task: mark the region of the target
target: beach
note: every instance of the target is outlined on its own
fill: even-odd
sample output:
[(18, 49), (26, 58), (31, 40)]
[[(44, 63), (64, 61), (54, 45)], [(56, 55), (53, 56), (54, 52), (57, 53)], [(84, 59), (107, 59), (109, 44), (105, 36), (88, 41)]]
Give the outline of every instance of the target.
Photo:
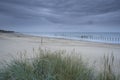
[(119, 55), (120, 49), (120, 45), (114, 44), (97, 43), (96, 42), (82, 41), (66, 39), (58, 38), (52, 38), (46, 37), (34, 36), (26, 35), (18, 33), (0, 33), (0, 62), (6, 61), (10, 61), (11, 60), (15, 57), (19, 57), (20, 55), (20, 53), (25, 53), (26, 57), (29, 58), (33, 58), (35, 54), (34, 54), (35, 52), (33, 51), (37, 51), (39, 48), (54, 51), (59, 50), (63, 50), (70, 54), (74, 55), (72, 52), (75, 52), (75, 56), (76, 55), (80, 55), (84, 58), (82, 59), (88, 61), (88, 63), (92, 64), (96, 64), (93, 66), (99, 66), (102, 61), (104, 55), (109, 55), (113, 54), (115, 58), (115, 61), (118, 62), (120, 61), (120, 53)]

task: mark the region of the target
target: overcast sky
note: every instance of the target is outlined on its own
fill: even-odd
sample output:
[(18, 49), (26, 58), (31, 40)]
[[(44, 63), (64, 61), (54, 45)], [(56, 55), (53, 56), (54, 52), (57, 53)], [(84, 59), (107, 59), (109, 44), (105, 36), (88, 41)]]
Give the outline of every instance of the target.
[(82, 31), (82, 32), (86, 31), (93, 32), (120, 32), (120, 0), (0, 0), (0, 29), (15, 30), (15, 31), (34, 32), (45, 32), (50, 31), (48, 32), (59, 31), (72, 31), (77, 32)]

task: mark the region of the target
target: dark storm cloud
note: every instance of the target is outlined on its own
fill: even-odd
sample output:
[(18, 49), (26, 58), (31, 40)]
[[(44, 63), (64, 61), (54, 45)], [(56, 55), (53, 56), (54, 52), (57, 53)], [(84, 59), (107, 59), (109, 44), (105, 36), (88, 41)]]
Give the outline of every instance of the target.
[[(91, 14), (91, 15), (104, 13), (118, 10), (120, 9), (120, 0), (108, 0), (110, 1), (106, 0), (2, 0), (0, 1), (1, 3), (1, 7), (3, 11), (4, 7), (6, 10), (6, 8), (12, 10), (12, 8), (13, 10), (12, 5), (17, 8), (18, 8), (19, 11), (19, 8), (23, 7), (29, 10), (29, 9), (33, 9), (32, 10), (36, 8), (44, 8), (53, 10), (56, 14), (60, 13), (61, 14), (73, 15), (73, 16), (77, 15), (75, 16), (79, 15), (77, 16), (82, 15), (87, 15)], [(16, 8), (15, 11), (16, 13)], [(19, 12), (21, 12), (20, 10)]]
[(51, 24), (53, 27), (53, 24), (72, 25), (89, 25), (104, 24), (109, 26), (110, 24), (120, 25), (120, 0), (0, 0), (0, 26), (29, 26), (30, 28), (31, 24), (33, 26), (47, 25)]

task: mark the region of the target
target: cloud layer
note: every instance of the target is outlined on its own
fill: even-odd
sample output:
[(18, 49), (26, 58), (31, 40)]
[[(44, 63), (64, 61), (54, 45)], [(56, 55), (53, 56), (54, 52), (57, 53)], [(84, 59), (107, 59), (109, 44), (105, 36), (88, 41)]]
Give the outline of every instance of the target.
[[(16, 29), (21, 27), (22, 28), (31, 28), (35, 27), (40, 29), (53, 28), (53, 30), (56, 29), (56, 30), (60, 28), (61, 29), (72, 29), (72, 27), (75, 27), (76, 29), (77, 30), (83, 27), (84, 26), (86, 30), (89, 30), (89, 26), (96, 26), (96, 30), (102, 26), (106, 27), (110, 26), (112, 28), (116, 27), (115, 31), (116, 30), (118, 30), (120, 25), (120, 0), (0, 0), (0, 28), (12, 28)], [(59, 27), (63, 27), (61, 28)], [(102, 28), (101, 29), (102, 31)]]

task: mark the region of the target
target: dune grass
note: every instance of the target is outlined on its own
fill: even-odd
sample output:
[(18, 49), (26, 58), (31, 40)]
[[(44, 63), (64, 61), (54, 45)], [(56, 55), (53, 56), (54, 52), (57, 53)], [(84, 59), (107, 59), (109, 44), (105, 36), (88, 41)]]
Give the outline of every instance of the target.
[(117, 78), (110, 68), (111, 65), (109, 63), (109, 58), (104, 57), (105, 61), (104, 69), (102, 73), (101, 73), (96, 76), (93, 74), (95, 74), (93, 69), (88, 67), (86, 63), (84, 62), (80, 56), (79, 57), (75, 56), (66, 55), (65, 57), (64, 52), (65, 51), (57, 51), (53, 52), (45, 50), (40, 49), (38, 53), (41, 53), (35, 57), (36, 58), (30, 60), (24, 59), (16, 60), (18, 59), (13, 60), (12, 62), (7, 64), (4, 68), (0, 69), (0, 80), (119, 80), (119, 78)]
[(115, 73), (114, 69), (115, 71), (114, 66), (115, 68), (114, 64), (115, 66), (114, 60), (114, 56), (112, 53), (111, 55), (110, 55), (105, 56), (104, 54), (103, 61), (103, 66), (102, 64), (103, 68), (103, 69), (101, 73), (99, 73), (98, 78), (98, 80), (120, 80), (120, 76), (119, 78), (120, 74), (119, 71), (117, 75), (117, 73)]

